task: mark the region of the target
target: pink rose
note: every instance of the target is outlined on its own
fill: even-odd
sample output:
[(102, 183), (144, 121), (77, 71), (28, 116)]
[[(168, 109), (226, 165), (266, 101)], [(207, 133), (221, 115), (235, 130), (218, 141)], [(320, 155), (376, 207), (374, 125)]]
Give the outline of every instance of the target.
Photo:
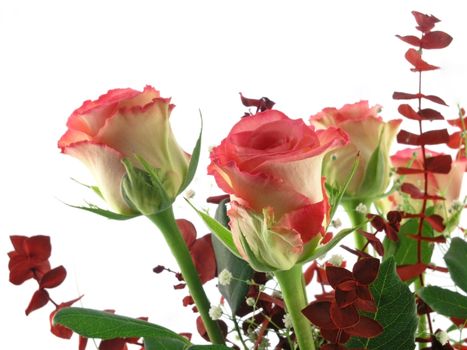
[[(130, 206), (122, 193), (122, 180), (127, 172), (122, 162), (126, 158), (135, 168), (144, 169), (143, 165), (136, 157), (144, 159), (149, 165), (157, 170), (158, 177), (169, 199), (174, 199), (179, 192), (186, 176), (189, 161), (189, 157), (178, 145), (172, 133), (169, 121), (170, 113), (174, 106), (170, 103), (170, 99), (161, 98), (159, 92), (152, 87), (146, 86), (142, 92), (131, 89), (119, 89), (111, 90), (94, 101), (85, 101), (82, 106), (73, 112), (67, 123), (68, 130), (61, 138), (58, 143), (63, 153), (71, 155), (81, 160), (91, 171), (96, 181), (101, 194), (110, 206), (119, 213), (126, 214), (132, 214), (136, 210), (150, 215), (139, 208), (134, 208), (134, 203)], [(155, 210), (162, 200), (156, 196), (146, 196), (152, 203), (144, 203), (148, 211)]]
[(355, 198), (372, 198), (383, 194), (389, 185), (389, 173), (390, 169), (389, 152), (391, 145), (394, 140), (402, 120), (392, 120), (386, 123), (378, 114), (381, 108), (379, 105), (369, 107), (368, 101), (361, 101), (353, 104), (347, 104), (340, 109), (332, 108), (326, 108), (317, 114), (310, 117), (310, 122), (318, 128), (323, 128), (335, 126), (344, 130), (350, 136), (350, 143), (346, 146), (338, 149), (327, 156), (324, 162), (323, 169), (328, 183), (335, 187), (343, 187), (350, 175), (351, 170), (357, 155), (359, 153), (359, 163), (354, 176), (347, 190), (346, 195)]
[(323, 233), (328, 207), (326, 194), (322, 187), (321, 168), (323, 157), (330, 150), (343, 145), (348, 141), (346, 135), (341, 130), (334, 128), (316, 131), (301, 120), (292, 120), (277, 110), (269, 110), (240, 120), (232, 129), (226, 138), (211, 153), (211, 163), (208, 168), (208, 173), (214, 176), (219, 187), (231, 195), (232, 205), (229, 214), (234, 241), (241, 254), (258, 270), (285, 270), (290, 268), (296, 263), (307, 244), (317, 244), (316, 235)]
[[(433, 195), (443, 196), (445, 200), (434, 201), (435, 213), (442, 216), (448, 226), (446, 230), (451, 231), (458, 222), (457, 216), (463, 207), (459, 200), (464, 173), (467, 163), (467, 159), (452, 160), (451, 169), (448, 174), (428, 173), (428, 194)], [(421, 148), (414, 149), (404, 149), (391, 156), (391, 160), (394, 167), (409, 167), (413, 169), (423, 169), (423, 158)], [(382, 204), (385, 210), (390, 210), (400, 208), (410, 213), (420, 213), (422, 201), (420, 200), (411, 199), (408, 195), (401, 196), (400, 192), (395, 192)], [(411, 174), (403, 176), (403, 182), (413, 184), (423, 192), (424, 186), (424, 176), (422, 172), (419, 174)], [(441, 153), (434, 152), (426, 149), (427, 156), (432, 157), (441, 155)]]

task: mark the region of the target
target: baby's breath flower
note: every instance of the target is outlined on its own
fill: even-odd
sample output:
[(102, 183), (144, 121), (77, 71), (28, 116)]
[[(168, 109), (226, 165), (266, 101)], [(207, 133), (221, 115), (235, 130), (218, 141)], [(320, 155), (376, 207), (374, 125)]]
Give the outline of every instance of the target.
[(253, 307), (256, 303), (256, 302), (255, 298), (251, 297), (248, 297), (246, 300), (246, 304), (249, 306)]
[(336, 254), (335, 254), (331, 256), (331, 257), (328, 261), (331, 265), (339, 267), (342, 265), (343, 259), (344, 259), (342, 255)]
[(355, 209), (358, 212), (364, 215), (368, 213), (368, 209), (366, 205), (362, 203), (359, 203)]
[(190, 199), (194, 198), (195, 194), (196, 194), (194, 190), (192, 189), (188, 189), (185, 193), (185, 198)]
[(335, 228), (337, 229), (338, 228), (342, 226), (342, 222), (338, 217), (337, 219), (333, 219), (331, 222), (331, 225)]
[(292, 328), (292, 319), (289, 313), (286, 313), (283, 318), (283, 320), (284, 326), (288, 329)]
[(218, 306), (212, 305), (209, 310), (209, 315), (211, 319), (215, 321), (220, 319), (222, 315), (222, 310), (220, 306)]
[(219, 273), (218, 278), (219, 284), (223, 286), (226, 286), (230, 284), (232, 279), (232, 274), (229, 270), (225, 269), (224, 269)]
[(444, 346), (445, 345), (447, 344), (449, 340), (449, 336), (446, 332), (442, 330), (438, 330), (435, 334), (435, 336), (439, 343)]

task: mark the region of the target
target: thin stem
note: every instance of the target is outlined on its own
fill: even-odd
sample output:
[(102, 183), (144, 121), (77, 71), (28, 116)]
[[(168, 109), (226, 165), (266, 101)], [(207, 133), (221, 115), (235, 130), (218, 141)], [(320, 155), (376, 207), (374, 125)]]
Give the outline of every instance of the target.
[(224, 338), (219, 327), (218, 323), (212, 320), (209, 315), (210, 303), (203, 288), (189, 251), (183, 238), (176, 224), (172, 208), (172, 207), (160, 213), (146, 216), (159, 228), (179, 266), (181, 272), (202, 319), (210, 340), (215, 344), (224, 344)]
[(238, 323), (237, 318), (234, 314), (232, 318), (234, 325), (235, 329), (239, 337), (239, 339), (244, 349), (244, 350), (248, 350), (248, 348), (243, 337), (242, 332), (240, 328)]
[[(368, 208), (371, 206), (371, 202), (367, 200), (347, 200), (342, 202), (342, 204), (351, 222), (352, 226), (361, 226), (364, 231), (366, 231), (366, 225), (362, 226), (362, 225), (366, 220), (366, 215), (356, 210), (357, 206), (361, 203)], [(354, 233), (355, 247), (360, 250), (365, 251), (367, 244), (366, 238), (363, 235), (359, 234), (357, 229)]]
[(299, 263), (291, 269), (286, 271), (278, 271), (274, 273), (280, 286), (283, 298), (285, 302), (287, 311), (289, 313), (292, 320), (293, 327), (299, 346), (300, 350), (315, 350), (315, 345), (313, 337), (311, 325), (307, 318), (300, 312), (305, 308), (307, 304), (302, 281), (302, 267)]

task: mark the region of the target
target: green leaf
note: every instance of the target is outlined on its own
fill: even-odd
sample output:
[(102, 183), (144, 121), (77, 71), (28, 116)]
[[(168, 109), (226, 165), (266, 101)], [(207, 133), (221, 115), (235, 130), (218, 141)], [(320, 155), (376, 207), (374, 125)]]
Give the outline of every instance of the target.
[(450, 317), (455, 317), (463, 319), (467, 319), (467, 297), (456, 292), (439, 287), (435, 286), (429, 286), (419, 290), (418, 295), (435, 311), (440, 314)]
[(300, 263), (305, 263), (318, 258), (325, 255), (329, 251), (333, 248), (344, 238), (353, 231), (357, 228), (351, 228), (345, 229), (340, 231), (326, 244), (315, 249), (310, 253), (305, 252), (301, 255), (303, 256), (299, 262)]
[(185, 199), (189, 204), (197, 213), (208, 227), (215, 236), (236, 256), (241, 259), (241, 257), (234, 243), (231, 231), (226, 228), (220, 223), (216, 220), (211, 217), (206, 213), (199, 210), (187, 199)]
[(61, 309), (54, 317), (53, 324), (60, 324), (87, 338), (111, 339), (133, 337), (148, 337), (160, 339), (174, 339), (185, 344), (190, 344), (187, 339), (168, 329), (142, 320), (117, 315), (106, 312), (91, 309), (70, 307)]
[(189, 345), (188, 346), (186, 342), (182, 342), (181, 340), (173, 338), (158, 338), (144, 337), (144, 349), (147, 350), (187, 350)]
[(88, 203), (88, 206), (77, 206), (65, 203), (64, 204), (70, 207), (79, 209), (91, 212), (107, 218), (109, 219), (118, 220), (122, 221), (134, 218), (140, 215), (141, 214), (129, 215), (125, 215), (117, 213), (107, 210), (101, 208), (95, 205)]
[(377, 337), (370, 339), (354, 337), (345, 345), (350, 348), (365, 348), (369, 350), (385, 350), (389, 349), (394, 350), (411, 350), (415, 348), (415, 333), (417, 328), (418, 320), (416, 313), (416, 308), (415, 299), (408, 286), (399, 279), (396, 270), (395, 260), (391, 257), (382, 263), (376, 280), (372, 284), (370, 288), (376, 304), (377, 312), (373, 315), (367, 315), (380, 323), (384, 329), (383, 333)]
[(179, 191), (179, 193), (183, 192), (191, 182), (193, 179), (196, 172), (196, 170), (198, 166), (201, 148), (201, 144), (203, 127), (203, 120), (202, 115), (200, 110), (200, 116), (201, 124), (199, 136), (192, 152), (191, 159), (188, 168), (187, 174), (183, 183)]
[(364, 178), (360, 187), (360, 191), (366, 195), (362, 194), (362, 197), (373, 196), (379, 193), (384, 192), (385, 188), (382, 188), (382, 182), (389, 176), (383, 173), (386, 171), (386, 163), (387, 161), (381, 149), (381, 145), (378, 145), (370, 157), (366, 169)]
[(460, 238), (456, 237), (451, 240), (450, 248), (445, 255), (444, 258), (450, 273), (452, 279), (463, 291), (467, 293), (467, 266), (466, 262), (467, 252), (467, 242)]
[[(399, 241), (397, 242), (392, 241), (387, 238), (384, 239), (385, 257), (393, 256), (398, 266), (399, 265), (408, 265), (417, 263), (417, 241), (407, 236), (409, 234), (416, 234), (418, 230), (419, 222), (417, 219), (410, 219), (401, 226), (399, 233)], [(427, 241), (421, 241), (422, 257), (422, 262), (426, 264), (430, 263), (433, 252), (434, 244)], [(428, 223), (424, 222), (423, 231), (423, 237), (433, 237), (433, 228)]]
[(95, 194), (97, 194), (100, 198), (104, 199), (104, 198), (98, 186), (88, 185), (81, 182), (73, 178), (70, 179), (80, 185), (92, 190)]
[[(228, 286), (219, 285), (218, 287), (221, 293), (227, 301), (234, 315), (244, 300), (249, 288), (248, 284), (244, 282), (250, 279), (253, 275), (254, 271), (246, 261), (237, 257), (214, 235), (212, 235), (212, 241), (217, 263), (218, 273), (225, 269), (226, 269), (232, 273), (233, 278)], [(227, 227), (229, 219), (226, 213), (226, 204), (227, 200), (223, 200), (218, 206), (215, 215), (215, 219), (220, 223)]]
[(330, 218), (329, 223), (333, 218), (335, 213), (344, 196), (344, 195), (354, 176), (358, 167), (360, 159), (359, 153), (357, 153), (356, 157), (349, 175), (343, 187), (339, 189), (336, 189), (330, 185), (326, 184), (325, 185), (328, 191), (331, 210), (330, 214)]

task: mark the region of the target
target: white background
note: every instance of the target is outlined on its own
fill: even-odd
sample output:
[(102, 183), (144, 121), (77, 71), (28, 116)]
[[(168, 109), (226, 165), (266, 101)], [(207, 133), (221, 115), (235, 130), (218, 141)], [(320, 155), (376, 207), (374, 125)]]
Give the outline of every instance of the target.
[[(432, 13), (443, 20), (437, 27), (453, 35), (454, 41), (448, 49), (426, 53), (428, 62), (444, 67), (440, 71), (425, 74), (424, 92), (441, 96), (451, 107), (442, 109), (446, 116), (455, 117), (457, 103), (467, 105), (467, 34), (463, 1), (287, 1), (198, 1), (68, 1), (2, 0), (0, 4), (0, 147), (2, 155), (0, 169), (0, 288), (1, 349), (77, 349), (77, 339), (64, 341), (49, 334), (48, 315), (52, 309), (48, 306), (25, 317), (24, 311), (35, 288), (31, 280), (18, 288), (8, 283), (7, 252), (12, 249), (8, 235), (52, 235), (52, 266), (63, 264), (69, 273), (65, 283), (50, 294), (58, 301), (65, 301), (84, 293), (83, 306), (101, 309), (111, 308), (130, 316), (149, 316), (150, 320), (178, 331), (195, 331), (191, 311), (180, 304), (185, 291), (173, 291), (173, 278), (151, 273), (157, 263), (176, 268), (160, 235), (150, 223), (141, 218), (125, 222), (112, 221), (67, 207), (62, 202), (80, 204), (97, 199), (69, 178), (92, 182), (86, 170), (74, 159), (61, 155), (56, 145), (65, 128), (66, 119), (85, 99), (94, 99), (109, 89), (119, 87), (143, 88), (145, 84), (153, 85), (176, 104), (172, 120), (176, 135), (188, 152), (193, 147), (199, 127), (198, 109), (202, 110), (205, 120), (205, 136), (201, 163), (194, 186), (201, 207), (206, 196), (220, 193), (206, 176), (207, 147), (218, 143), (243, 113), (238, 91), (250, 97), (267, 96), (277, 102), (277, 107), (293, 118), (307, 118), (323, 108), (366, 99), (384, 106), (382, 115), (387, 119), (397, 117), (396, 104), (391, 98), (393, 90), (415, 92), (417, 81), (403, 57), (408, 47), (396, 38), (394, 34), (416, 34), (411, 10)], [(194, 219), (194, 215), (180, 199), (176, 206), (177, 216)], [(199, 233), (207, 233), (203, 225), (198, 225)]]

